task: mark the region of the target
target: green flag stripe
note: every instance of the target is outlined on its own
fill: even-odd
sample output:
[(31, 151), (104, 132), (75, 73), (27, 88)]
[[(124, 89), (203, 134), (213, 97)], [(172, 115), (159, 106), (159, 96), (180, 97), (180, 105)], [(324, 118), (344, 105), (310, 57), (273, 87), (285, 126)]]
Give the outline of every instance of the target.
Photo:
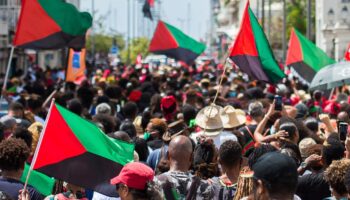
[(254, 35), (256, 45), (259, 55), (260, 60), (264, 71), (272, 82), (275, 83), (282, 79), (285, 75), (281, 69), (279, 67), (275, 59), (266, 37), (259, 23), (251, 9), (249, 7), (249, 14), (250, 20)]
[(165, 23), (165, 24), (180, 47), (190, 50), (195, 53), (199, 55), (200, 54), (206, 49), (205, 45), (184, 34), (182, 31), (173, 26), (169, 24)]
[(335, 61), (329, 57), (328, 56), (324, 51), (319, 48), (313, 43), (305, 37), (299, 32), (295, 29), (295, 32), (301, 45), (300, 44), (302, 51), (303, 61), (314, 70), (317, 72), (322, 68), (327, 65), (329, 65), (335, 63)]
[(121, 141), (112, 139), (106, 136), (96, 125), (91, 122), (84, 119), (74, 114), (62, 107), (56, 104), (58, 110), (61, 114), (72, 131), (88, 152), (95, 154), (123, 165), (133, 160), (134, 145)]
[[(44, 195), (47, 196), (51, 194), (53, 190), (55, 182), (55, 179), (49, 177), (41, 173), (34, 170), (33, 170), (30, 175), (28, 182), (28, 184), (34, 188), (39, 192)], [(25, 183), (26, 179), (30, 166), (26, 164), (25, 165), (20, 181), (21, 180), (22, 183)]]
[(86, 12), (79, 12), (73, 5), (61, 0), (37, 0), (49, 16), (61, 27), (62, 31), (73, 36), (84, 35), (88, 28), (90, 28), (92, 24), (92, 18), (90, 14)]

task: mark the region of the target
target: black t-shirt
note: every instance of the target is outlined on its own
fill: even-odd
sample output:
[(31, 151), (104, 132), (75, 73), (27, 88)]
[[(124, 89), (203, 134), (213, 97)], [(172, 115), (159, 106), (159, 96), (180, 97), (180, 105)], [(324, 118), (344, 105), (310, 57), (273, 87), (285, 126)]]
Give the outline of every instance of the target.
[[(2, 191), (14, 199), (18, 199), (19, 191), (23, 189), (24, 185), (24, 184), (16, 180), (2, 177), (0, 177), (0, 191)], [(28, 186), (28, 191), (30, 195), (30, 199), (33, 200), (40, 200), (44, 199), (44, 196), (43, 196), (33, 188)]]
[(321, 200), (327, 197), (331, 196), (331, 194), (328, 183), (324, 180), (323, 173), (324, 172), (319, 172), (321, 173), (315, 173), (309, 174), (299, 177), (298, 181), (298, 185), (296, 194), (303, 200)]
[[(243, 154), (246, 156), (248, 156), (251, 151), (250, 150), (254, 148), (254, 141), (253, 139), (254, 133), (257, 127), (256, 123), (255, 125), (250, 125), (240, 128), (239, 131), (243, 133), (244, 139), (244, 143), (245, 143), (243, 147)], [(247, 129), (249, 129), (250, 132), (249, 133)]]
[[(253, 140), (252, 136), (251, 135), (252, 133), (253, 135), (257, 127), (256, 123), (255, 125), (250, 125), (240, 128), (239, 131), (241, 131), (243, 133), (245, 141), (246, 144)], [(247, 129), (247, 127), (250, 131), (250, 134)]]
[(161, 139), (155, 139), (147, 141), (147, 145), (153, 150), (158, 149), (162, 147), (164, 143)]

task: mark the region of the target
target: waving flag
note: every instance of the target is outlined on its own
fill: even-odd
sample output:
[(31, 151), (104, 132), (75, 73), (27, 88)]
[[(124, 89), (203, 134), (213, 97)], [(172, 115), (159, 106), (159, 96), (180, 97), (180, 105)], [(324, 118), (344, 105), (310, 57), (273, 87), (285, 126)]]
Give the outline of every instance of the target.
[(346, 61), (350, 61), (350, 43), (345, 54), (345, 59)]
[[(36, 171), (32, 171), (30, 176), (29, 179), (28, 184), (35, 188), (37, 191), (46, 196), (48, 196), (52, 194), (54, 187), (55, 183), (55, 179), (49, 177), (43, 174)], [(21, 179), (21, 182), (25, 183), (26, 178), (30, 167), (28, 164), (25, 164), (25, 165), (20, 181)]]
[(286, 60), (286, 65), (292, 68), (294, 72), (296, 72), (298, 76), (310, 84), (315, 75), (319, 70), (325, 66), (335, 63), (335, 61), (329, 57), (326, 53), (319, 48), (295, 29), (293, 29), (290, 36), (289, 47)]
[(149, 18), (150, 20), (154, 20), (153, 19), (151, 11), (151, 8), (154, 7), (154, 0), (145, 0), (145, 2), (142, 10), (144, 15), (144, 17)]
[(263, 81), (271, 83), (276, 83), (284, 77), (285, 75), (278, 65), (275, 59), (272, 51), (270, 47), (267, 39), (258, 21), (249, 6), (249, 1), (248, 1), (244, 11), (243, 18), (241, 23), (241, 27), (236, 39), (230, 51), (230, 59), (244, 72), (254, 79)]
[(110, 179), (116, 176), (124, 165), (133, 160), (134, 145), (128, 143), (112, 139), (108, 137), (93, 123), (84, 119), (62, 107), (57, 104), (53, 104), (47, 117), (46, 125), (39, 141), (39, 145), (36, 150), (32, 164), (33, 169), (47, 175), (72, 184), (93, 190), (106, 195), (110, 195), (105, 190), (106, 187), (112, 187), (111, 191), (115, 191), (115, 187), (110, 184)]
[(159, 21), (155, 31), (149, 47), (149, 51), (158, 54), (162, 54), (175, 59), (179, 61), (183, 61), (188, 64), (192, 64), (192, 63), (205, 49), (205, 45), (195, 40), (189, 36), (185, 34), (180, 30), (173, 26), (162, 21)]
[(76, 84), (80, 85), (81, 82), (86, 79), (85, 72), (86, 66), (85, 61), (86, 51), (87, 50), (83, 49), (80, 51), (76, 51), (72, 49), (69, 50), (68, 67), (67, 65), (66, 80), (68, 82), (73, 82)]
[(86, 12), (79, 12), (73, 5), (61, 0), (22, 0), (22, 4), (21, 11), (14, 40), (14, 45), (20, 48), (41, 49), (56, 49), (66, 47), (70, 47), (76, 49), (82, 49), (85, 45), (85, 37), (86, 31), (92, 26), (92, 18), (90, 14)]

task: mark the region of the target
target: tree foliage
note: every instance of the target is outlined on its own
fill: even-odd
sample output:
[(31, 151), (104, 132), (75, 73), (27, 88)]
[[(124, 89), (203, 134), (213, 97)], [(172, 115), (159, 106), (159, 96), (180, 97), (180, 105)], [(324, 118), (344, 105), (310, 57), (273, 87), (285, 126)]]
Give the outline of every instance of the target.
[[(113, 44), (113, 40), (115, 39), (116, 41), (116, 45), (117, 45), (119, 49), (124, 49), (125, 45), (125, 42), (122, 35), (116, 35), (112, 36), (106, 35), (99, 33), (101, 34), (95, 34), (93, 37), (95, 45), (95, 52), (102, 53), (108, 53)], [(87, 44), (86, 44), (88, 51), (91, 51), (92, 43), (92, 36), (90, 36), (87, 41)]]
[[(290, 32), (293, 27), (299, 30), (302, 34), (306, 35), (307, 25), (307, 1), (309, 0), (287, 0), (287, 33), (289, 38)], [(311, 0), (312, 8), (311, 7), (311, 12), (312, 30), (315, 30), (315, 0)], [(314, 34), (312, 34), (312, 38), (314, 38)]]
[[(148, 55), (149, 52), (148, 51), (149, 42), (150, 42), (148, 38), (143, 37), (139, 37), (131, 40), (129, 48), (130, 48), (130, 62), (131, 64), (135, 64), (137, 56), (140, 54), (144, 57)], [(127, 58), (128, 52), (126, 48), (121, 52), (121, 57), (122, 61), (126, 63), (127, 62)]]

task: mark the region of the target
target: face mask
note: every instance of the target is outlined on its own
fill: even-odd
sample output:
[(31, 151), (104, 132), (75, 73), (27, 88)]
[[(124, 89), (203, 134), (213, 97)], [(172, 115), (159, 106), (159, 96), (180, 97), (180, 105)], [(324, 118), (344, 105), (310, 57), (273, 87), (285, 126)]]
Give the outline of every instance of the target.
[(149, 132), (145, 132), (144, 135), (144, 140), (148, 140), (150, 138), (151, 134)]

